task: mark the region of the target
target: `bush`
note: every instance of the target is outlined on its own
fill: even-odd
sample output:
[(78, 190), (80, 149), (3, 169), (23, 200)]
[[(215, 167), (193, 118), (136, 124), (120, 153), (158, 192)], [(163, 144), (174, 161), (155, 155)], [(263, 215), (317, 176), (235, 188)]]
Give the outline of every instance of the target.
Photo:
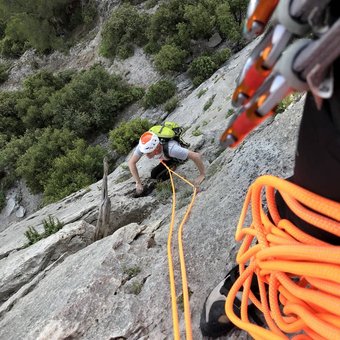
[(175, 96), (166, 101), (165, 105), (164, 106), (164, 110), (168, 113), (170, 113), (174, 111), (178, 104), (178, 98)]
[(284, 98), (277, 106), (275, 110), (275, 112), (276, 114), (284, 112), (289, 106), (292, 102), (296, 102), (299, 98), (300, 100), (301, 94), (299, 93), (292, 93)]
[(173, 97), (169, 99), (165, 102), (164, 107), (165, 112), (170, 113), (177, 107), (178, 103), (178, 98), (175, 96), (173, 96)]
[(116, 128), (109, 133), (109, 139), (111, 143), (111, 147), (117, 152), (122, 155), (129, 153), (133, 146), (135, 146), (138, 142), (139, 138), (141, 134), (148, 130), (152, 125), (148, 120), (144, 119), (137, 118), (130, 121), (122, 123)]
[(125, 4), (115, 11), (113, 13), (110, 18), (103, 27), (102, 36), (102, 40), (100, 48), (100, 52), (104, 57), (113, 58), (117, 55), (121, 58), (126, 58), (133, 54), (133, 44), (141, 45), (146, 42), (145, 30), (146, 30), (148, 19), (147, 15), (141, 15), (134, 7), (129, 4)]
[(207, 56), (201, 56), (197, 58), (191, 63), (191, 64), (189, 68), (189, 73), (191, 77), (191, 78), (195, 80), (194, 85), (197, 86), (206, 79), (210, 77), (213, 74), (217, 67), (215, 62), (213, 61), (211, 57)]
[(48, 104), (44, 106), (44, 115), (49, 115), (53, 117), (52, 124), (55, 126), (61, 126), (75, 132), (80, 137), (85, 137), (94, 132), (107, 131), (113, 124), (117, 113), (119, 112), (129, 104), (139, 99), (143, 93), (140, 89), (127, 85), (119, 76), (111, 75), (100, 65), (96, 65), (89, 70), (81, 72), (73, 77), (71, 82), (59, 91), (53, 94), (50, 99)]
[(183, 69), (183, 66), (184, 60), (187, 54), (187, 52), (176, 46), (172, 45), (163, 45), (161, 49), (155, 57), (155, 64), (157, 69), (161, 72), (175, 71), (179, 71)]
[(165, 2), (161, 4), (155, 13), (151, 16), (149, 25), (146, 32), (149, 43), (150, 42), (161, 45), (165, 44), (166, 40), (170, 37), (177, 33), (177, 24), (184, 21), (183, 17), (184, 13), (184, 1), (180, 0), (170, 0), (172, 1)]
[(157, 182), (156, 185), (156, 195), (158, 200), (162, 202), (164, 202), (169, 198), (172, 196), (172, 188), (171, 183), (170, 181), (167, 181), (163, 182)]
[(55, 233), (61, 229), (63, 228), (64, 224), (60, 222), (57, 218), (54, 218), (50, 215), (48, 215), (48, 218), (43, 220), (43, 222), (44, 232), (40, 234), (33, 226), (29, 227), (27, 231), (24, 233), (28, 240), (28, 243), (24, 246), (29, 246)]
[(185, 10), (184, 17), (189, 23), (189, 29), (191, 33), (191, 37), (195, 39), (200, 38), (208, 38), (212, 35), (215, 24), (215, 17), (208, 12), (206, 7), (201, 3), (194, 5), (189, 5), (185, 6)]
[(211, 57), (213, 61), (217, 66), (217, 67), (221, 65), (229, 59), (231, 55), (231, 50), (228, 48), (224, 48), (226, 49), (222, 49), (213, 54)]
[(6, 58), (16, 58), (21, 56), (28, 46), (25, 42), (15, 41), (8, 37), (4, 37), (0, 42), (0, 54)]
[(222, 36), (223, 37), (232, 41), (233, 42), (238, 42), (241, 38), (241, 29), (239, 24), (235, 21), (235, 17), (233, 15), (230, 10), (230, 7), (228, 3), (226, 3), (219, 5), (216, 9), (216, 14), (217, 26), (219, 31)]
[(37, 138), (42, 134), (39, 130), (34, 132), (26, 132), (25, 135), (18, 137), (12, 137), (10, 141), (2, 148), (0, 150), (0, 173), (2, 173), (2, 184), (4, 189), (9, 188), (17, 177), (16, 170), (18, 161), (25, 153), (35, 142)]
[(54, 49), (64, 49), (66, 40), (71, 34), (75, 28), (84, 23), (87, 24), (95, 19), (96, 13), (96, 9), (92, 0), (87, 0), (83, 1), (77, 0), (73, 1), (65, 0), (46, 0), (42, 1), (30, 0), (24, 1), (2, 1), (1, 6), (0, 19), (6, 23), (5, 32), (5, 43), (2, 47), (3, 54), (10, 54), (12, 57), (14, 53), (19, 55), (30, 46), (43, 53), (48, 52)]
[(102, 169), (103, 159), (107, 152), (101, 146), (88, 146), (85, 141), (81, 139), (77, 139), (73, 144), (73, 149), (67, 150), (65, 154), (58, 157), (54, 160), (48, 176), (43, 180), (44, 190), (44, 203), (49, 203), (57, 201), (99, 180), (102, 176)]
[(19, 112), (16, 106), (19, 96), (17, 92), (0, 92), (0, 133), (4, 134), (9, 138), (18, 135), (22, 134), (25, 130), (25, 128), (20, 118)]
[(0, 213), (6, 205), (6, 198), (4, 190), (0, 189)]
[(176, 92), (176, 86), (173, 82), (166, 80), (162, 80), (150, 86), (146, 93), (144, 97), (144, 103), (143, 103), (145, 108), (154, 107), (155, 107), (163, 103), (168, 99), (172, 97)]
[(61, 76), (55, 76), (50, 72), (44, 70), (26, 78), (23, 83), (23, 90), (18, 97), (16, 106), (23, 122), (24, 122), (26, 128), (34, 129), (35, 128), (43, 128), (49, 126), (52, 122), (53, 116), (52, 112), (44, 110), (45, 105), (48, 104), (51, 97), (54, 93), (64, 87), (66, 83), (73, 77), (67, 73), (62, 73)]
[(59, 130), (50, 128), (46, 128), (42, 134), (32, 146), (28, 148), (26, 152), (18, 159), (16, 173), (24, 179), (30, 189), (34, 193), (38, 193), (43, 191), (44, 184), (50, 176), (50, 171), (52, 167), (54, 159), (63, 155), (73, 146), (73, 142), (75, 139), (75, 134), (67, 130)]
[(9, 68), (8, 64), (4, 63), (0, 63), (0, 84), (4, 83), (8, 78), (9, 74)]

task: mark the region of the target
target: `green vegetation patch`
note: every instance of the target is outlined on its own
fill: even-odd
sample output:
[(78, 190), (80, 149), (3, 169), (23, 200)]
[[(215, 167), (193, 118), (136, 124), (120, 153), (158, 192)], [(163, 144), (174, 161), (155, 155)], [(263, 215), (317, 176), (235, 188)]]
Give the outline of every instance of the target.
[(175, 95), (176, 91), (176, 86), (172, 81), (166, 80), (161, 80), (156, 83), (150, 86), (145, 94), (144, 98), (143, 99), (143, 104), (145, 108), (154, 107), (158, 106), (158, 105), (162, 104)]
[(130, 152), (133, 147), (138, 144), (138, 141), (140, 137), (144, 132), (149, 130), (152, 125), (148, 120), (144, 119), (137, 118), (126, 122), (124, 122), (114, 129), (110, 131), (109, 136), (110, 143), (112, 148), (120, 154), (125, 155)]
[(168, 113), (170, 113), (174, 111), (178, 105), (178, 98), (175, 96), (173, 96), (173, 97), (166, 101), (166, 103), (164, 105), (164, 110)]
[(159, 200), (163, 202), (164, 202), (169, 198), (172, 196), (172, 189), (170, 181), (165, 181), (163, 182), (158, 182), (156, 185), (156, 195)]
[(2, 39), (0, 42), (0, 53), (6, 57), (18, 57), (28, 48), (33, 47), (39, 52), (46, 53), (56, 49), (62, 50), (68, 48), (66, 47), (76, 30), (80, 31), (86, 27), (86, 31), (90, 28), (90, 24), (95, 20), (97, 14), (94, 0), (48, 0), (42, 1), (30, 0), (24, 1), (0, 1), (0, 20), (2, 24)]
[(64, 224), (60, 222), (57, 218), (55, 218), (48, 214), (48, 218), (43, 220), (43, 222), (44, 232), (40, 233), (33, 227), (32, 226), (28, 228), (28, 230), (24, 233), (27, 239), (28, 239), (28, 243), (26, 243), (25, 247), (27, 247), (55, 233), (61, 229), (63, 228)]
[(8, 63), (0, 63), (0, 84), (4, 83), (8, 78), (9, 76), (9, 67)]
[(113, 12), (109, 20), (104, 25), (102, 32), (102, 41), (100, 47), (100, 53), (104, 56), (110, 58), (117, 56), (124, 59), (134, 54), (134, 44), (139, 45), (146, 43), (146, 37), (145, 32), (148, 22), (148, 16), (145, 14), (140, 14), (136, 9), (136, 8), (129, 4), (125, 4)]
[(214, 101), (214, 99), (216, 95), (215, 93), (214, 95), (209, 98), (209, 99), (205, 104), (203, 108), (203, 111), (206, 111), (210, 108)]

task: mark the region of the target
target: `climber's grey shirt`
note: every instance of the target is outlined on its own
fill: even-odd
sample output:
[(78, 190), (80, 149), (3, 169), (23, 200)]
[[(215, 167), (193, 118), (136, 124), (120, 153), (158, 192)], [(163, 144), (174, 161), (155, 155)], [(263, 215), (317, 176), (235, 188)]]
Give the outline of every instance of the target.
[[(189, 150), (187, 149), (182, 147), (177, 141), (171, 140), (168, 143), (168, 152), (170, 157), (182, 160), (186, 160), (188, 157)], [(140, 157), (144, 154), (140, 151), (139, 146), (137, 146), (134, 151), (134, 155), (136, 155)], [(163, 154), (163, 157), (160, 157), (166, 160), (166, 158)]]

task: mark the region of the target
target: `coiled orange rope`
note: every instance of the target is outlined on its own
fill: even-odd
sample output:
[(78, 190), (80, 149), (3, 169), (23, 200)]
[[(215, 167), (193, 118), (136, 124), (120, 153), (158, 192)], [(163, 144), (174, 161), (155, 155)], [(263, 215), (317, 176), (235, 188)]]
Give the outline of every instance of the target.
[(185, 261), (182, 238), (183, 231), (183, 227), (188, 218), (196, 197), (197, 191), (196, 187), (190, 182), (172, 170), (163, 162), (161, 162), (169, 172), (172, 189), (172, 212), (171, 221), (169, 229), (167, 247), (168, 257), (169, 275), (171, 298), (172, 313), (174, 337), (175, 340), (179, 340), (180, 336), (178, 314), (174, 269), (172, 257), (172, 238), (174, 227), (176, 199), (175, 187), (172, 174), (176, 175), (178, 177), (193, 188), (193, 195), (191, 201), (179, 226), (178, 231), (178, 247), (180, 264), (182, 281), (183, 302), (184, 306), (184, 313), (186, 333), (186, 339), (192, 340), (191, 314), (190, 311), (189, 296), (187, 279)]
[[(235, 237), (237, 241), (243, 240), (236, 259), (240, 269), (240, 276), (231, 288), (226, 301), (225, 310), (228, 317), (236, 326), (245, 330), (256, 339), (287, 339), (290, 335), (294, 340), (315, 339), (340, 339), (340, 246), (335, 246), (319, 240), (303, 232), (289, 221), (281, 218), (275, 203), (275, 190), (278, 190), (288, 206), (297, 216), (311, 224), (336, 236), (340, 236), (340, 203), (321, 197), (285, 180), (270, 176), (261, 176), (250, 187), (245, 200)], [(263, 314), (269, 329), (250, 323), (248, 317), (248, 299), (250, 299)], [(241, 319), (233, 312), (233, 304), (237, 294), (242, 287)], [(260, 294), (260, 302), (250, 290), (253, 274), (257, 278)], [(263, 208), (261, 194), (265, 190), (268, 209), (273, 222), (268, 217)], [(250, 205), (252, 214), (252, 224), (248, 227), (243, 227), (245, 218)]]

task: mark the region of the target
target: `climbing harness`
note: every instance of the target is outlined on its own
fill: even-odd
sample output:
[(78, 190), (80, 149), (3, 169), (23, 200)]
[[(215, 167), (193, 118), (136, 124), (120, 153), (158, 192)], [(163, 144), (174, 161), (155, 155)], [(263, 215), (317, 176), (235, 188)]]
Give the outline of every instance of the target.
[(172, 212), (170, 225), (169, 229), (167, 247), (168, 257), (169, 275), (171, 298), (172, 313), (173, 325), (174, 339), (179, 340), (180, 338), (178, 312), (176, 291), (174, 269), (172, 253), (172, 241), (173, 237), (176, 203), (176, 198), (175, 187), (173, 178), (173, 174), (193, 188), (193, 193), (191, 201), (179, 226), (177, 235), (178, 243), (178, 250), (182, 282), (182, 287), (185, 323), (186, 335), (186, 340), (192, 340), (191, 314), (190, 313), (189, 294), (185, 262), (182, 237), (184, 224), (185, 224), (188, 218), (195, 200), (197, 192), (196, 186), (178, 174), (171, 169), (163, 162), (161, 162), (163, 165), (169, 172), (172, 189)]
[[(275, 191), (279, 192), (290, 209), (298, 216), (305, 221), (336, 236), (340, 236), (340, 203), (325, 198), (308, 191), (288, 181), (271, 176), (261, 176), (249, 188), (241, 214), (236, 233), (236, 241), (243, 241), (236, 259), (240, 269), (240, 275), (232, 287), (228, 295), (225, 308), (228, 318), (238, 327), (245, 330), (256, 339), (288, 339), (287, 334), (293, 334), (293, 339), (297, 340), (308, 339), (340, 339), (340, 247), (328, 244), (303, 232), (289, 221), (280, 217), (275, 201)], [(264, 316), (269, 329), (265, 329), (249, 322), (247, 308), (249, 298)], [(243, 285), (241, 312), (241, 318), (237, 317), (233, 310), (233, 303)], [(259, 301), (251, 291), (250, 285), (254, 274), (257, 278), (261, 297)], [(251, 207), (252, 221), (250, 226), (243, 226), (249, 206)], [(262, 194), (265, 190), (267, 204), (271, 221), (263, 208)], [(306, 334), (300, 334), (302, 329)]]

